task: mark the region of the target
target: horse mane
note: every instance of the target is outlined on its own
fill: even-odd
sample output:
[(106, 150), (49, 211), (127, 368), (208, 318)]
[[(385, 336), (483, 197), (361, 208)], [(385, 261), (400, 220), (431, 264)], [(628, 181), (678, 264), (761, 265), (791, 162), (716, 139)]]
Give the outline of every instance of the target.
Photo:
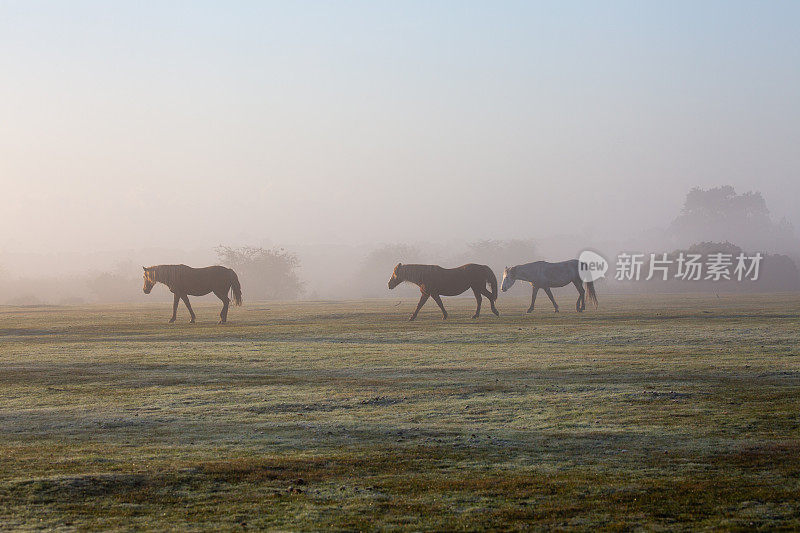
[(436, 265), (414, 264), (402, 264), (399, 270), (400, 277), (405, 281), (409, 281), (413, 283), (417, 283), (421, 281), (424, 274), (437, 268)]
[(147, 269), (153, 272), (153, 278), (155, 282), (159, 282), (169, 287), (175, 286), (180, 279), (180, 267), (184, 265), (157, 265)]

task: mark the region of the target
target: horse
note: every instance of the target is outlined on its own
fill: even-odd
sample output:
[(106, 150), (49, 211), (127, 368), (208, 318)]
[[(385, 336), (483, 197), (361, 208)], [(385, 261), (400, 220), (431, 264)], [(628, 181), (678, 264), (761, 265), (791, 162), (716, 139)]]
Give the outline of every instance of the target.
[(532, 313), (539, 288), (543, 289), (553, 304), (556, 313), (560, 312), (550, 289), (554, 287), (562, 287), (572, 282), (580, 293), (576, 305), (576, 310), (581, 313), (585, 308), (585, 298), (586, 292), (596, 308), (598, 304), (594, 285), (591, 281), (585, 283), (585, 291), (582, 285), (582, 280), (579, 275), (579, 263), (577, 259), (555, 263), (540, 261), (505, 268), (502, 281), (502, 292), (507, 291), (517, 279), (531, 283), (533, 292), (530, 306), (526, 312)]
[(182, 264), (180, 265), (160, 265), (148, 267), (144, 267), (144, 281), (143, 292), (148, 295), (156, 283), (164, 283), (174, 295), (173, 313), (169, 323), (175, 322), (179, 300), (183, 300), (191, 316), (190, 324), (195, 322), (195, 316), (187, 296), (201, 296), (213, 292), (223, 303), (219, 324), (226, 324), (229, 305), (231, 300), (228, 296), (231, 289), (235, 305), (240, 306), (242, 302), (242, 293), (237, 274), (231, 269), (221, 266), (211, 266), (203, 268), (193, 268)]
[[(495, 306), (495, 302), (498, 296), (498, 285), (496, 277), (489, 266), (469, 263), (456, 268), (447, 269), (437, 265), (407, 264), (397, 263), (388, 284), (390, 290), (405, 281), (418, 285), (422, 294), (415, 310), (408, 320), (413, 321), (429, 297), (433, 298), (443, 313), (443, 319), (447, 319), (448, 314), (444, 307), (440, 296), (452, 296), (459, 295), (471, 288), (477, 301), (477, 309), (472, 318), (477, 319), (480, 314), (482, 299), (482, 294), (489, 299), (492, 312), (499, 317), (499, 313)], [(490, 293), (487, 289), (487, 284), (493, 289)]]

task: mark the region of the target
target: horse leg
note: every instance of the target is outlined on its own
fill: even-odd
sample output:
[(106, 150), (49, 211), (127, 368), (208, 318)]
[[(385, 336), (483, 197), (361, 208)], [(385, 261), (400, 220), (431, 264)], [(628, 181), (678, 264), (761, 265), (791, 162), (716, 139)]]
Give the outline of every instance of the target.
[(477, 302), (477, 306), (475, 314), (471, 317), (476, 320), (479, 316), (482, 302), (481, 290), (474, 287), (472, 289)]
[(177, 308), (180, 300), (180, 296), (176, 293), (174, 295), (173, 309), (173, 313), (171, 318), (168, 323), (174, 323), (176, 319)]
[(412, 321), (416, 318), (418, 313), (422, 307), (426, 302), (428, 300), (429, 296), (428, 294), (423, 292), (416, 308), (409, 319), (411, 321)]
[(545, 287), (544, 290), (551, 301), (554, 307), (556, 313), (560, 312), (559, 311), (559, 308), (555, 300), (549, 287)]
[(532, 285), (532, 295), (530, 307), (526, 311), (527, 313), (531, 313), (534, 309), (535, 302), (539, 289), (538, 287)]
[(219, 324), (223, 324), (226, 323), (230, 300), (227, 293), (215, 292), (215, 294), (223, 303), (223, 307), (220, 314), (220, 319)]
[(481, 293), (489, 299), (492, 312), (497, 316), (499, 316), (499, 312), (495, 306), (495, 302), (496, 300), (493, 296), (491, 292), (490, 292), (484, 287), (481, 288)]
[(434, 300), (440, 308), (443, 314), (443, 319), (447, 319), (448, 315), (444, 307), (441, 299), (439, 295), (434, 294), (432, 295), (431, 295)]
[(582, 285), (580, 280), (573, 280), (573, 283), (580, 294), (576, 303), (576, 310), (581, 313), (585, 308), (585, 290)]
[(191, 316), (190, 323), (195, 323), (195, 315), (194, 311), (193, 311), (188, 298), (188, 295), (182, 295), (181, 298), (185, 304)]

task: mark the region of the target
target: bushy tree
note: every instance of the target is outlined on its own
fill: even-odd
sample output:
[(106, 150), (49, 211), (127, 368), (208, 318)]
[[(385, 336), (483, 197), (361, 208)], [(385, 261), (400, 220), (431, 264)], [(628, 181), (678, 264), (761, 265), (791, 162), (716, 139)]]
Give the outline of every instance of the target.
[[(735, 256), (743, 252), (742, 248), (732, 243), (726, 241), (724, 242), (702, 242), (691, 245), (685, 252), (689, 254), (699, 254), (705, 256), (720, 253)], [(677, 257), (681, 251), (673, 252), (672, 256)]]
[[(405, 244), (386, 244), (372, 250), (364, 257), (358, 270), (356, 280), (354, 280), (356, 292), (360, 295), (370, 297), (382, 297), (394, 295), (388, 291), (387, 284), (395, 266), (399, 263), (416, 263), (421, 262), (421, 253), (418, 247)], [(403, 285), (394, 291), (396, 295), (406, 296), (419, 292), (416, 287), (410, 288)]]
[[(85, 283), (89, 290), (93, 295), (95, 300), (99, 302), (119, 302), (136, 300), (141, 298), (142, 294), (142, 285), (141, 278), (137, 278), (134, 274), (118, 271), (113, 271), (109, 272), (102, 272), (95, 274), (89, 276)], [(141, 267), (137, 270), (132, 271), (141, 274)]]
[(455, 263), (477, 263), (489, 265), (499, 278), (502, 274), (504, 267), (527, 263), (540, 259), (535, 256), (535, 246), (532, 240), (513, 239), (515, 240), (481, 240), (467, 244), (467, 251), (459, 255), (456, 259)]
[(297, 256), (281, 248), (266, 249), (259, 247), (230, 247), (221, 245), (214, 249), (221, 263), (236, 271), (241, 283), (243, 292), (248, 300), (280, 300), (295, 299), (303, 293), (303, 284), (297, 272), (300, 262)]
[(738, 194), (732, 186), (722, 186), (705, 190), (695, 187), (687, 194), (681, 214), (673, 222), (670, 229), (673, 237), (678, 244), (687, 244), (700, 241), (728, 241), (735, 242), (750, 250), (775, 251), (796, 251), (799, 245), (791, 225), (786, 220), (776, 223), (772, 220), (765, 200), (760, 192), (755, 191)]

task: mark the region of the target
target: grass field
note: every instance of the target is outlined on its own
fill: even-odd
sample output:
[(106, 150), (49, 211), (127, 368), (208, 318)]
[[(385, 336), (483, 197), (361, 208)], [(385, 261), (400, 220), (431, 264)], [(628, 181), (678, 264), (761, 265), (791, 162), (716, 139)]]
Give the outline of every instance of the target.
[(446, 299), (452, 319), (443, 322), (434, 303), (428, 303), (415, 323), (405, 321), (416, 301), (256, 304), (231, 309), (229, 325), (216, 326), (218, 304), (196, 304), (198, 324), (190, 325), (184, 308), (177, 324), (169, 325), (170, 303), (146, 306), (0, 308), (0, 528), (283, 529), (564, 529), (800, 528), (800, 295), (622, 297), (599, 294), (601, 309), (574, 313), (574, 291), (558, 291), (562, 312), (555, 315), (546, 299), (532, 315), (523, 315), (528, 301), (499, 300), (500, 319), (487, 312), (477, 321), (470, 320), (474, 299)]

